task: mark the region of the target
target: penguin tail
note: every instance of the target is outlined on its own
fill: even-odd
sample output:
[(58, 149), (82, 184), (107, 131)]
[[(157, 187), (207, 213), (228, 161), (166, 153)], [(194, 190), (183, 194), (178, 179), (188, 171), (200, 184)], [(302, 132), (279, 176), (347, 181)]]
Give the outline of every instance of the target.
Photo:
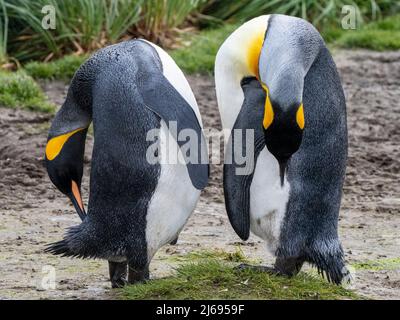
[(44, 251), (55, 255), (59, 255), (63, 257), (86, 258), (97, 258), (98, 256), (96, 251), (95, 246), (96, 241), (89, 237), (86, 229), (84, 223), (80, 225), (69, 228), (63, 240), (53, 243), (47, 245)]

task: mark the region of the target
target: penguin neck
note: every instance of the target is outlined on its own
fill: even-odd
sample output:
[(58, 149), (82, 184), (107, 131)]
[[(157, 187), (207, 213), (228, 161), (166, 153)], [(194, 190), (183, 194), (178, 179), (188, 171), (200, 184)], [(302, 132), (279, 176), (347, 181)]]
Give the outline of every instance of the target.
[(285, 70), (280, 70), (276, 72), (276, 76), (270, 80), (265, 82), (268, 88), (269, 96), (274, 105), (278, 106), (284, 111), (288, 110), (294, 106), (298, 107), (301, 103), (303, 94), (304, 80), (305, 72), (300, 68), (293, 67), (291, 68), (285, 68)]
[(73, 94), (71, 88), (68, 93), (65, 101), (62, 107), (58, 112), (55, 118), (52, 123), (51, 127), (49, 131), (49, 138), (51, 138), (73, 132), (79, 129), (85, 129), (89, 127), (91, 120), (91, 111), (86, 108), (81, 107), (76, 101)]
[(224, 128), (232, 128), (243, 104), (244, 98), (243, 92), (240, 84), (242, 79), (246, 77), (258, 77), (258, 66), (259, 56), (263, 43), (266, 30), (268, 26), (269, 16), (261, 16), (248, 21), (232, 33), (224, 42), (217, 53), (215, 65), (215, 78), (217, 98), (222, 124)]

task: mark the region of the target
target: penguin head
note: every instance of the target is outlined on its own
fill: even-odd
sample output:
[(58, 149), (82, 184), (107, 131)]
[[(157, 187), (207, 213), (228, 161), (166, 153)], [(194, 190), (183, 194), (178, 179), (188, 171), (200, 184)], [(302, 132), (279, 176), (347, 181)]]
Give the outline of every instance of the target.
[(265, 141), (267, 148), (278, 161), (280, 169), (280, 173), (281, 185), (283, 185), (285, 172), (288, 161), (291, 157), (299, 148), (302, 141), (304, 126), (304, 112), (301, 98), (292, 93), (297, 84), (290, 81), (286, 83), (286, 90), (276, 90), (276, 88), (271, 92), (268, 86), (262, 83), (262, 86), (266, 93), (266, 97), (264, 109), (263, 126)]
[(83, 171), (83, 163), (84, 143), (86, 136), (87, 129), (80, 129), (72, 132), (51, 138), (50, 137), (47, 143), (45, 153), (45, 162), (47, 171), (50, 179), (55, 186), (63, 193), (69, 197), (80, 216), (84, 216), (85, 212), (81, 196), (80, 190)]

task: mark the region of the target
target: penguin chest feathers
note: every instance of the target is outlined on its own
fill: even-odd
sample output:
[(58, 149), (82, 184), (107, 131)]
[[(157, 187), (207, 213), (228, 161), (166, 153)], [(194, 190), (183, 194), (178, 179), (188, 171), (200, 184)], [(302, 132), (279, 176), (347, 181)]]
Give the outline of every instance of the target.
[(250, 190), (250, 227), (252, 232), (267, 242), (268, 249), (273, 253), (278, 246), (281, 226), (285, 216), (287, 204), (289, 200), (289, 196), (290, 186), (287, 179), (281, 187), (279, 172), (279, 166), (277, 161), (273, 155), (265, 147), (260, 153), (258, 157)]
[(174, 152), (178, 152), (178, 158), (181, 152), (175, 140), (172, 136), (163, 120), (161, 120), (160, 136), (159, 143), (159, 159), (161, 167), (158, 183), (149, 204), (146, 218), (147, 222), (146, 229), (146, 238), (149, 260), (159, 248), (175, 239), (187, 221), (194, 209), (198, 200), (201, 191), (195, 188), (191, 181), (185, 164), (181, 160), (176, 163), (169, 162), (175, 156)]

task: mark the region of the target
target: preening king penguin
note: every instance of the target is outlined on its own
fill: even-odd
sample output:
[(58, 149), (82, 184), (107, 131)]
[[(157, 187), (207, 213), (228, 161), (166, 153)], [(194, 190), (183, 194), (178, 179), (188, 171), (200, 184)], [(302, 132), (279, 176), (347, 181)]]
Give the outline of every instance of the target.
[[(227, 38), (218, 51), (215, 66), (215, 78), (218, 104), (223, 126), (231, 132), (225, 151), (224, 178), (224, 193), (227, 212), (234, 230), (244, 240), (248, 239), (250, 231), (265, 240), (269, 249), (276, 257), (275, 266), (268, 271), (294, 276), (306, 261), (314, 265), (334, 283), (340, 283), (347, 272), (344, 262), (343, 252), (338, 236), (338, 217), (347, 156), (347, 131), (345, 98), (335, 64), (320, 34), (310, 23), (298, 18), (275, 14), (255, 18), (242, 25)], [(250, 164), (245, 171), (241, 171), (243, 164), (236, 161), (245, 153)], [(250, 129), (254, 136), (250, 144), (243, 143), (250, 140), (244, 129)], [(241, 129), (239, 136), (233, 133)]]
[[(49, 245), (47, 252), (60, 255), (84, 258), (100, 258), (108, 260), (111, 281), (113, 288), (143, 280), (149, 277), (149, 264), (156, 251), (165, 244), (174, 242), (195, 207), (202, 189), (206, 186), (208, 179), (208, 159), (199, 110), (194, 96), (182, 72), (167, 53), (159, 47), (144, 40), (132, 40), (107, 47), (97, 52), (78, 69), (72, 81), (65, 101), (52, 123), (45, 152), (45, 160), (49, 177), (58, 189), (70, 198), (82, 220), (81, 225), (71, 227), (62, 241)], [(94, 144), (91, 163), (90, 190), (87, 214), (81, 196), (81, 185), (86, 134), (92, 120), (94, 131)], [(196, 140), (192, 134), (189, 140), (180, 133), (189, 129), (196, 134)], [(188, 141), (192, 147), (188, 153), (181, 151)]]

